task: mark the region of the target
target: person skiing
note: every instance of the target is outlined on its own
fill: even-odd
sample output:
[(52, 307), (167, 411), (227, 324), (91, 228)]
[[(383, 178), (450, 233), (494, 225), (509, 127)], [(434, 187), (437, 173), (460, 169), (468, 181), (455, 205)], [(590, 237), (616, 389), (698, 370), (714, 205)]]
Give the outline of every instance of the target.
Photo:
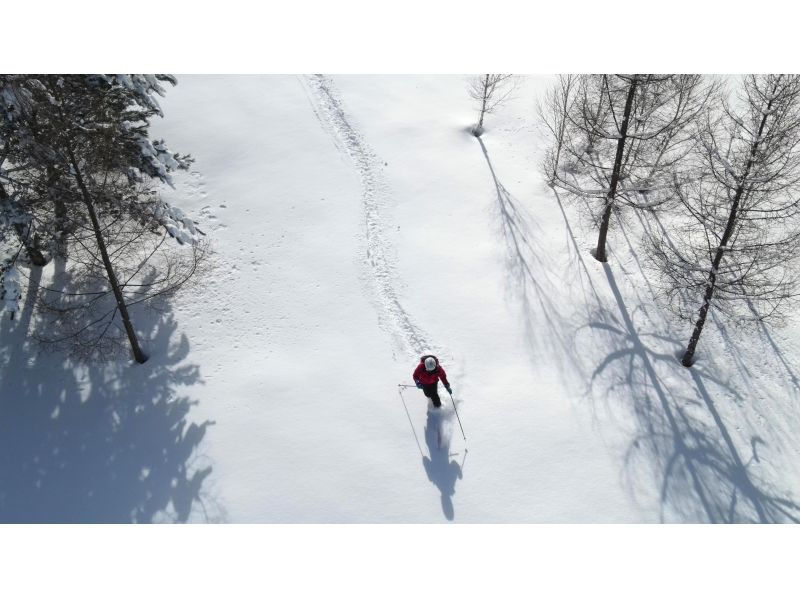
[(420, 362), (413, 373), (413, 379), (417, 387), (422, 390), (426, 397), (431, 399), (435, 408), (441, 408), (441, 401), (438, 394), (438, 381), (441, 380), (448, 393), (452, 396), (452, 391), (445, 372), (439, 363), (437, 358), (432, 355), (425, 355), (420, 358)]

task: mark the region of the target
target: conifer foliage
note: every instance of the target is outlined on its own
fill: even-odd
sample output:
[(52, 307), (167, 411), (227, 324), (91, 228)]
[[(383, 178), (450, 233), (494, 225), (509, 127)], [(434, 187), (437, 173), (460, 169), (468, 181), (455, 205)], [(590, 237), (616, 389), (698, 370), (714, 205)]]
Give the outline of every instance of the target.
[[(133, 274), (120, 279), (120, 270), (126, 270), (120, 256), (142, 260), (141, 251), (150, 252), (146, 243), (161, 232), (182, 243), (195, 244), (201, 231), (182, 212), (159, 199), (152, 184), (160, 182), (171, 184), (171, 172), (189, 167), (192, 158), (170, 152), (163, 141), (149, 139), (150, 118), (163, 115), (156, 97), (164, 94), (164, 84), (176, 84), (175, 78), (167, 75), (8, 75), (0, 77), (0, 270), (3, 297), (13, 316), (19, 296), (18, 267), (21, 263), (37, 268), (55, 257), (66, 260), (72, 255), (95, 276), (96, 262), (102, 265), (105, 288), (89, 291), (95, 308), (98, 296), (113, 295), (113, 309), (100, 322), (104, 334), (120, 320), (137, 363), (146, 361), (130, 316), (126, 287), (142, 284)], [(109, 251), (109, 246), (118, 245), (123, 237), (126, 250)], [(140, 263), (137, 272), (147, 270)]]

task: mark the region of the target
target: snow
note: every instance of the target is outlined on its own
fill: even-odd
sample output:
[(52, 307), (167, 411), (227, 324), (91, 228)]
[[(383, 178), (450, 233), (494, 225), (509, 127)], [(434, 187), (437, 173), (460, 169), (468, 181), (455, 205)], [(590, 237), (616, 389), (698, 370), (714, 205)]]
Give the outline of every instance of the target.
[[(196, 224), (212, 243), (214, 267), (190, 294), (179, 295), (164, 315), (137, 310), (132, 314), (151, 359), (145, 364), (80, 365), (53, 353), (38, 353), (24, 334), (35, 329), (26, 288), (18, 317), (0, 322), (0, 480), (0, 518), (4, 521), (204, 521), (294, 523), (503, 523), (779, 521), (797, 519), (800, 482), (797, 399), (800, 392), (796, 327), (740, 329), (710, 317), (690, 371), (678, 363), (692, 326), (671, 321), (654, 302), (657, 290), (646, 274), (638, 224), (612, 221), (607, 265), (590, 258), (597, 233), (547, 186), (537, 170), (545, 145), (532, 108), (553, 78), (525, 77), (512, 100), (487, 117), (480, 140), (469, 131), (476, 119), (463, 76), (183, 76), (160, 102), (166, 118), (153, 122), (153, 137), (197, 158), (190, 172), (176, 172), (163, 197), (188, 235)], [(440, 450), (424, 397), (408, 383), (420, 356), (430, 350), (439, 357), (451, 381), (466, 441), (444, 390), (444, 449)]]

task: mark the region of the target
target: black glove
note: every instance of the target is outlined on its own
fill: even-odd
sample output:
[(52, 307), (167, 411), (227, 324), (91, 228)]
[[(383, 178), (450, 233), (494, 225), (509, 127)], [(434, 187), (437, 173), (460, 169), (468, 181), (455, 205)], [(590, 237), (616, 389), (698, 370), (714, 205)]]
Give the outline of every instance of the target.
[(445, 387), (447, 391), (451, 396), (452, 394), (452, 390), (450, 386), (451, 385), (445, 385)]
[(416, 381), (416, 384), (417, 388), (422, 389), (423, 389), (423, 388), (422, 384), (418, 381)]

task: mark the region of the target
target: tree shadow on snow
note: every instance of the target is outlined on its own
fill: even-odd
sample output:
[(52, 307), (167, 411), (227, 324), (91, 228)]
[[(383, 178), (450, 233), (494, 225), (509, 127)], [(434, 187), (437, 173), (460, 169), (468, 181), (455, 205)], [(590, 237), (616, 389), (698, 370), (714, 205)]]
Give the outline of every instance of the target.
[[(600, 297), (590, 271), (579, 256), (582, 267), (579, 271), (589, 282), (591, 294), (584, 292), (583, 323), (577, 326), (576, 346), (589, 341), (590, 351), (578, 351), (590, 372), (589, 395), (605, 395), (605, 404), (609, 411), (623, 411), (623, 423), (633, 414), (633, 438), (625, 454), (625, 473), (635, 494), (641, 488), (651, 493), (650, 479), (656, 481), (661, 507), (661, 520), (721, 522), (800, 522), (800, 506), (768, 482), (781, 476), (758, 456), (759, 447), (768, 448), (760, 434), (745, 434), (737, 412), (734, 435), (717, 407), (720, 399), (733, 398), (726, 403), (741, 405), (747, 402), (733, 381), (720, 379), (712, 362), (686, 370), (678, 361), (683, 344), (671, 331), (670, 323), (647, 309), (657, 291), (653, 288), (623, 223), (619, 222), (618, 228), (642, 277), (626, 272), (623, 260), (615, 260), (613, 265), (625, 274), (631, 292), (639, 296), (632, 312), (627, 307), (610, 265), (601, 264), (613, 299), (612, 304)], [(579, 249), (560, 199), (556, 196), (576, 253)], [(741, 357), (733, 356), (735, 363), (741, 365)], [(746, 459), (742, 457), (743, 446), (748, 452)]]
[[(438, 410), (428, 409), (425, 431), (425, 439), (430, 457), (424, 455), (422, 460), (428, 479), (440, 490), (442, 509), (446, 519), (452, 521), (455, 516), (452, 498), (455, 493), (456, 482), (463, 477), (462, 466), (456, 461), (450, 459), (449, 444), (450, 426), (449, 415)], [(441, 444), (439, 439), (441, 433)]]
[[(492, 163), (482, 138), (477, 138), (487, 163), (496, 190), (499, 227), (506, 249), (507, 257), (506, 267), (509, 277), (509, 287), (521, 304), (527, 340), (536, 360), (547, 359), (560, 368), (579, 368), (581, 364), (574, 357), (574, 328), (569, 318), (559, 306), (556, 289), (565, 282), (561, 279), (557, 285), (547, 278), (548, 267), (542, 261), (549, 252), (540, 239), (541, 233), (525, 209), (500, 181)], [(541, 334), (542, 326), (549, 330), (549, 334)], [(555, 340), (556, 345), (550, 344), (549, 339)]]
[(0, 325), (2, 377), (0, 381), (0, 523), (82, 523), (183, 522), (193, 520), (217, 521), (223, 518), (221, 509), (202, 487), (212, 469), (200, 455), (199, 450), (210, 422), (192, 423), (187, 417), (194, 403), (179, 393), (179, 388), (202, 383), (198, 366), (186, 362), (190, 347), (185, 335), (176, 346), (169, 344), (178, 327), (168, 309), (159, 315), (138, 311), (133, 317), (152, 359), (140, 366), (124, 360), (103, 364), (76, 364), (62, 354), (42, 353), (25, 340), (41, 325), (32, 315), (36, 273), (19, 317), (12, 321), (5, 314)]
[[(728, 355), (734, 360), (737, 371), (746, 374), (743, 381), (747, 382), (758, 377), (758, 372), (752, 369), (754, 364), (764, 366), (772, 371), (781, 370), (785, 372), (786, 380), (785, 390), (796, 399), (800, 399), (800, 376), (787, 357), (783, 349), (767, 323), (760, 319), (754, 307), (748, 301), (748, 309), (754, 321), (748, 325), (746, 335), (736, 334), (724, 318), (719, 317), (718, 312), (712, 309), (709, 313), (709, 318), (723, 341)], [(651, 236), (661, 235), (669, 242), (670, 233), (655, 212), (646, 217), (636, 212), (642, 228)], [(626, 239), (632, 248), (632, 244), (626, 234)], [(757, 355), (753, 355), (753, 348), (757, 349)], [(638, 268), (645, 272), (640, 263)], [(651, 288), (651, 295), (657, 292)], [(743, 352), (743, 346), (750, 350)]]
[[(634, 487), (642, 483), (643, 468), (660, 479), (661, 520), (722, 522), (727, 523), (750, 522), (800, 522), (800, 506), (775, 488), (759, 473), (758, 446), (766, 443), (757, 435), (749, 437), (750, 454), (745, 461), (708, 388), (711, 384), (722, 394), (744, 401), (732, 384), (714, 377), (712, 372), (696, 366), (687, 371), (675, 358), (682, 344), (669, 336), (638, 332), (648, 324), (636, 325), (637, 314), (646, 315), (640, 311), (629, 312), (609, 264), (602, 264), (622, 325), (610, 324), (609, 315), (599, 306), (595, 318), (587, 323), (587, 328), (594, 331), (596, 341), (603, 337), (609, 350), (596, 366), (591, 378), (592, 387), (603, 385), (609, 402), (626, 401), (633, 412), (637, 428), (626, 456), (626, 466)], [(683, 396), (672, 387), (687, 388), (687, 381), (693, 383), (694, 391), (691, 396)], [(646, 345), (643, 338), (662, 347), (660, 351)]]

